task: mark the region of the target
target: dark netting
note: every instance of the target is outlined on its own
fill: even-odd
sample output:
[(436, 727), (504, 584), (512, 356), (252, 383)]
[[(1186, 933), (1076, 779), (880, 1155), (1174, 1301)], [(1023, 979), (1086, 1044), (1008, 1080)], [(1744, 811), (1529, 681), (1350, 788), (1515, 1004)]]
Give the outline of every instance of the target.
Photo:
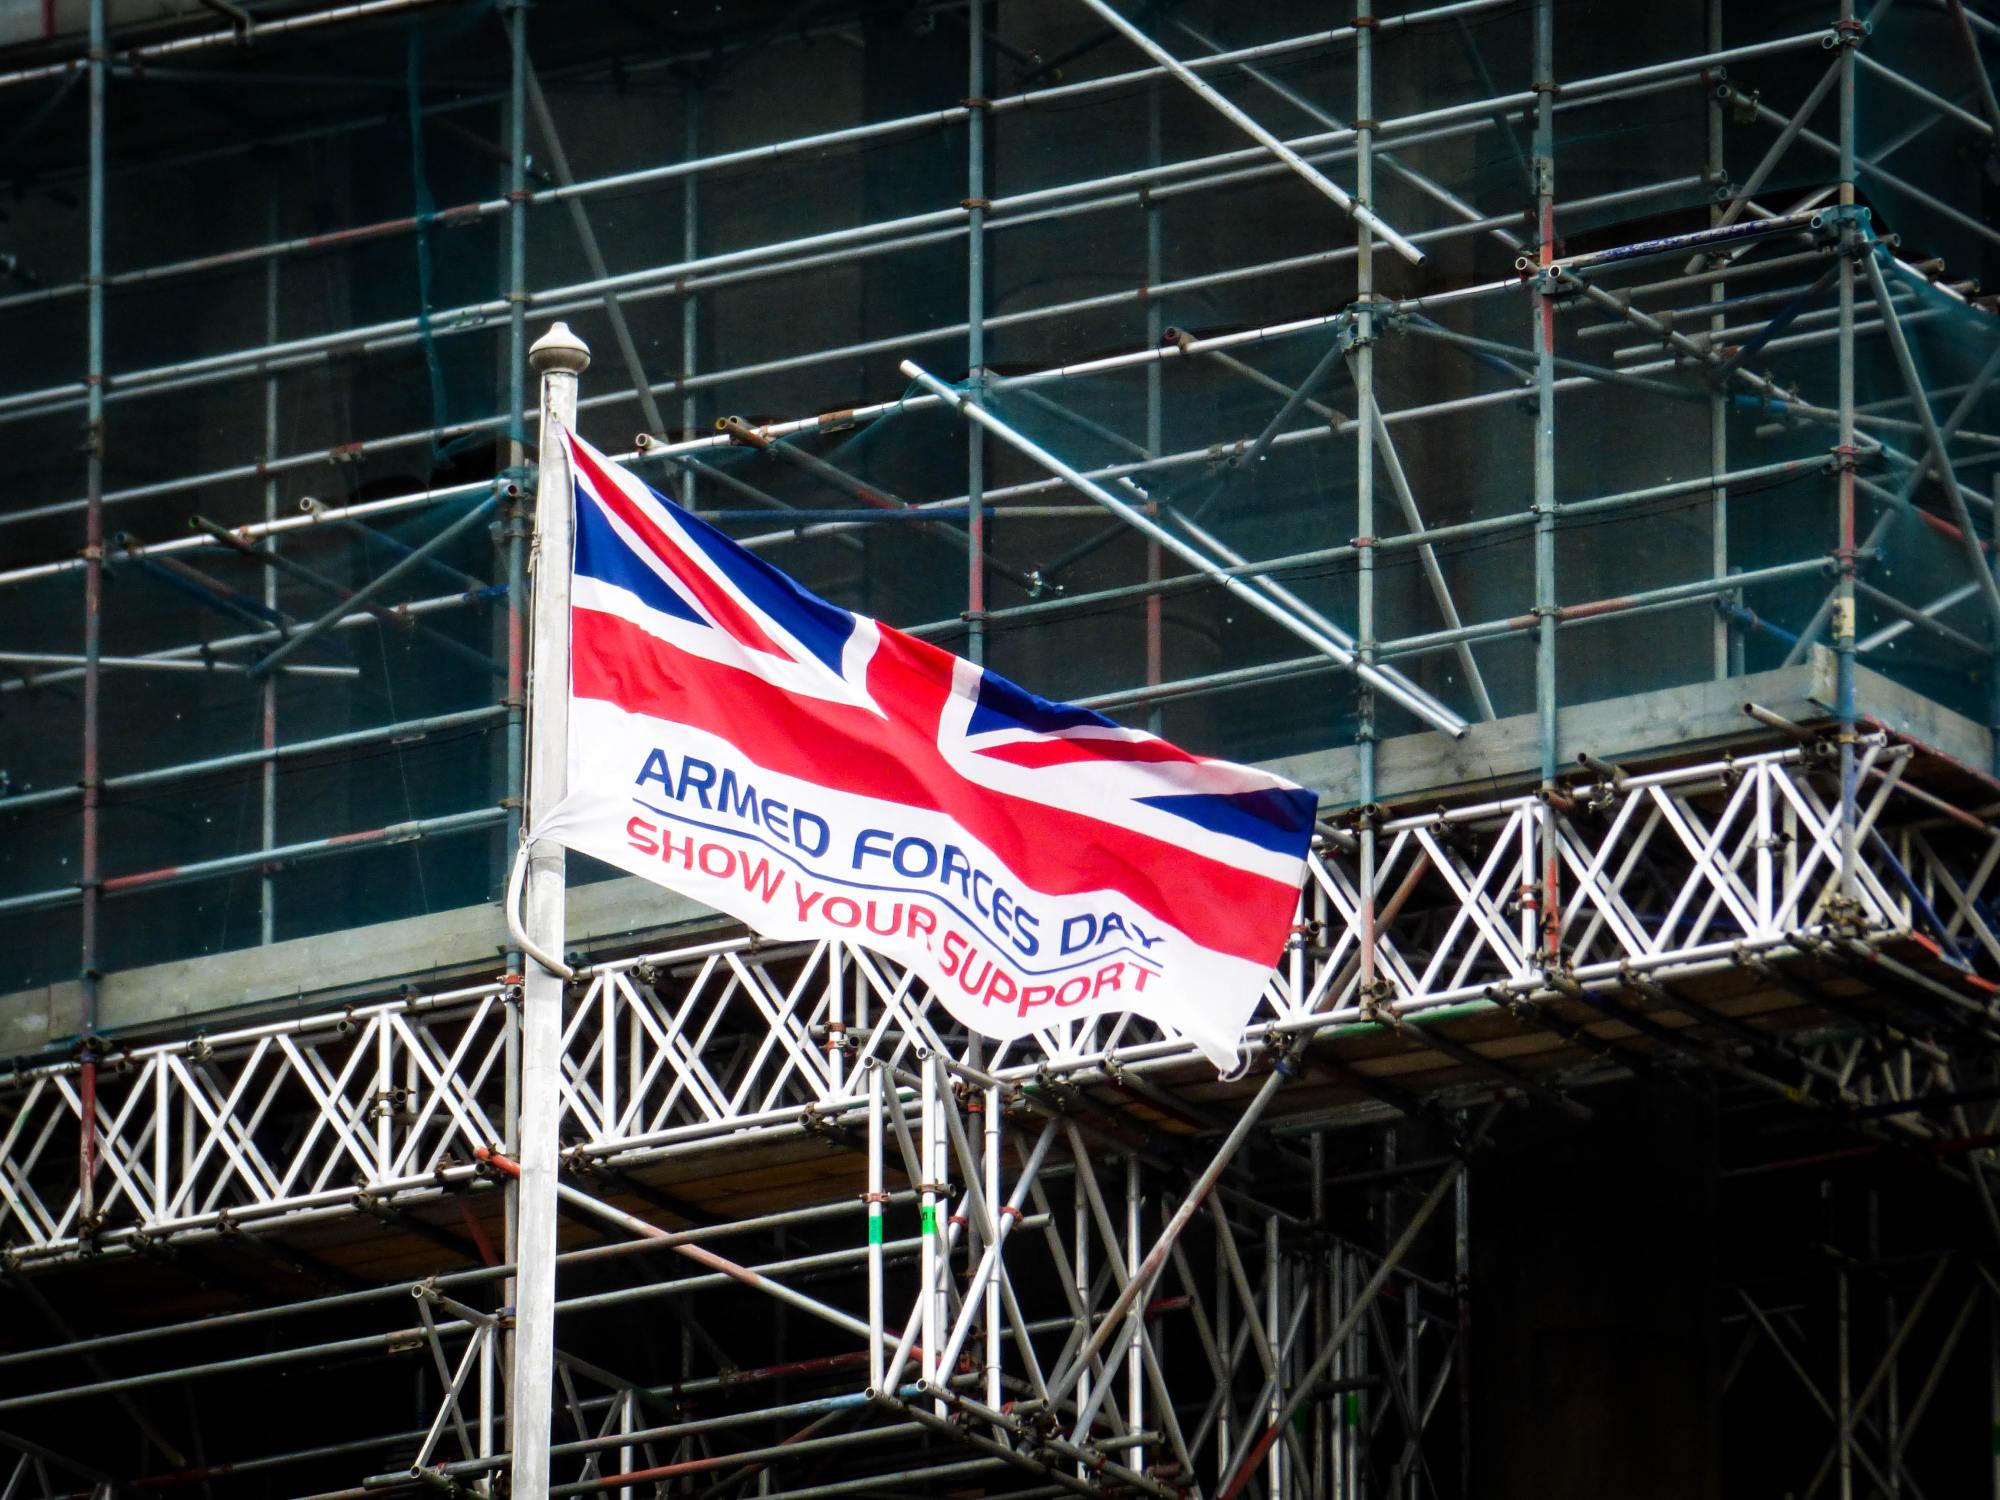
[[(1385, 15), (1364, 117), (1351, 28), (1308, 4), (1158, 6), (1147, 24), (1219, 92), (1282, 136), (1343, 193), (1356, 189), (1357, 121), (1372, 128), (1375, 208), (1425, 259), (1377, 241), (1369, 319), (1351, 216), (1077, 5), (998, 4), (975, 96), (955, 7), (748, 8), (659, 24), (610, 2), (529, 14), (533, 75), (515, 120), (505, 13), (475, 5), (113, 71), (106, 215), (103, 650), (162, 663), (104, 672), (102, 873), (109, 881), (103, 962), (121, 966), (477, 905), (499, 890), (517, 767), (518, 648), (535, 389), (521, 347), (560, 316), (592, 346), (579, 426), (642, 471), (829, 597), (982, 658), (1038, 693), (1090, 701), (1209, 753), (1263, 760), (1536, 710), (1538, 603), (1559, 610), (1555, 698), (1572, 706), (1776, 667), (1828, 642), (1840, 518), (1839, 248), (1866, 239), (1957, 482), (1944, 486), (1868, 273), (1855, 274), (1854, 481), (1860, 662), (1985, 723), (1993, 620), (1970, 551), (1993, 534), (1987, 261), (1990, 130), (1964, 45), (1943, 6), (1871, 6), (1855, 94), (1856, 215), (1839, 212), (1839, 31), (1817, 5), (1632, 7), (1572, 0), (1554, 6), (1555, 78), (1536, 77), (1532, 5), (1504, 3)], [(0, 139), (25, 128), (0, 304), (9, 347), (37, 351), (0, 375), (10, 486), (0, 518), (0, 606), (19, 654), (81, 653), (87, 348), (82, 100), (53, 81), (0, 97)], [(73, 665), (21, 663), (0, 694), (9, 980), (38, 984), (73, 972), (82, 712)], [(908, 358), (1222, 567), (1267, 566), (1261, 607), (1209, 581), (1033, 458), (917, 394)], [(1578, 264), (1553, 297), (1552, 598), (1537, 601), (1536, 188), (1553, 190), (1552, 255)], [(1380, 429), (1368, 466), (1374, 537), (1362, 538), (1362, 343)], [(1343, 660), (1368, 634), (1394, 689), (1364, 700)], [(1619, 248), (1730, 224), (1756, 231), (1719, 248)], [(1548, 101), (1554, 175), (1538, 181), (1533, 133)], [(527, 145), (517, 257), (511, 150)]]

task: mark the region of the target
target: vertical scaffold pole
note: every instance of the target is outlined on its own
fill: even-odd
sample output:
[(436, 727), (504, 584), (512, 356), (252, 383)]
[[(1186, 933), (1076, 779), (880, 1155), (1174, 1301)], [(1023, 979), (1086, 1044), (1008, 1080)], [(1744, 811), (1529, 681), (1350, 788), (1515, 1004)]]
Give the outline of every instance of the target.
[[(516, 475), (524, 473), (526, 458), (525, 415), (528, 365), (526, 326), (526, 132), (528, 66), (526, 10), (519, 6), (504, 13), (510, 50), (507, 277), (509, 296), (506, 464)], [(528, 517), (523, 499), (503, 500), (501, 535), (507, 589), (505, 609), (505, 733), (502, 798), (507, 810), (502, 847), (503, 864), (519, 846), (526, 783), (527, 725)], [(521, 1010), (517, 1007), (505, 1021), (503, 1127), (516, 1132), (520, 1116)], [(510, 1177), (504, 1181), (502, 1202), (505, 1255), (509, 1264), (519, 1264), (519, 1183)], [(514, 1331), (504, 1333), (503, 1368), (514, 1369)], [(515, 1408), (510, 1400), (505, 1410), (508, 1449), (515, 1452), (511, 1429)], [(525, 956), (509, 951), (508, 971), (523, 972)], [(516, 1286), (511, 1277), (503, 1288), (503, 1303), (515, 1306)], [(504, 1143), (517, 1161), (522, 1155), (517, 1132)]]
[[(1711, 494), (1711, 577), (1724, 577), (1729, 568), (1728, 489), (1718, 484)], [(1716, 90), (1710, 89), (1707, 107), (1708, 171), (1711, 185), (1725, 182), (1724, 102)], [(1719, 384), (1711, 392), (1709, 406), (1711, 475), (1727, 473), (1727, 394)], [(1716, 610), (1712, 622), (1712, 671), (1717, 680), (1732, 675), (1733, 642), (1738, 638), (1722, 611)], [(1723, 0), (1708, 0), (1708, 46), (1711, 51), (1721, 50), (1723, 30)], [(1710, 302), (1721, 303), (1727, 296), (1726, 283), (1719, 275), (1709, 286)], [(1722, 202), (1711, 200), (1710, 226), (1720, 225), (1725, 210)], [(1710, 337), (1718, 336), (1727, 321), (1719, 312), (1710, 318)], [(1719, 272), (1727, 259), (1718, 252), (1711, 267)], [(1739, 605), (1743, 602), (1740, 594), (1731, 596)]]
[[(699, 429), (699, 402), (697, 393), (687, 387), (686, 381), (697, 371), (699, 356), (699, 293), (685, 292), (680, 299), (681, 365), (681, 427), (683, 437), (693, 437)], [(691, 262), (699, 258), (700, 232), (699, 174), (689, 173), (682, 181), (682, 262)], [(683, 90), (683, 160), (693, 161), (699, 157), (700, 129), (700, 97), (695, 83), (690, 81)], [(697, 504), (697, 472), (690, 467), (682, 473), (682, 502), (691, 509)]]
[[(1159, 593), (1148, 593), (1145, 602), (1145, 642), (1144, 681), (1148, 687), (1158, 686), (1164, 679), (1163, 601)], [(1150, 193), (1145, 195), (1142, 207), (1145, 225), (1146, 287), (1158, 287), (1164, 280), (1162, 206)], [(1150, 455), (1164, 452), (1163, 407), (1163, 367), (1157, 359), (1146, 366), (1146, 450)], [(1163, 158), (1162, 82), (1155, 82), (1148, 90), (1148, 162), (1157, 169)], [(1146, 297), (1146, 348), (1159, 349), (1165, 334), (1165, 307), (1161, 297)], [(1163, 575), (1163, 553), (1157, 539), (1146, 538), (1146, 581), (1157, 586)], [(1148, 709), (1147, 729), (1156, 735), (1163, 732), (1164, 710), (1156, 700)], [(1146, 514), (1158, 518), (1158, 504), (1149, 502)]]
[[(970, 0), (966, 19), (968, 32), (967, 215), (967, 380), (979, 389), (986, 359), (984, 326), (986, 293), (985, 237), (987, 121), (985, 91), (986, 30), (985, 0)], [(978, 664), (985, 660), (985, 552), (986, 534), (983, 498), (984, 430), (970, 423), (967, 432), (968, 547), (967, 552), (967, 658)]]
[[(1989, 671), (1988, 707), (1987, 720), (1991, 738), (1992, 754), (1989, 773), (2000, 777), (2000, 673)], [(1993, 506), (1990, 514), (1988, 559), (2000, 558), (2000, 474), (1992, 479)], [(2000, 630), (1995, 630), (1991, 639), (1996, 661), (2000, 659)], [(1996, 1468), (2000, 1468), (2000, 1449), (1996, 1449)]]
[[(1841, 814), (1840, 896), (1851, 912), (1856, 893), (1855, 685), (1856, 631), (1855, 574), (1855, 254), (1860, 248), (1854, 215), (1855, 193), (1856, 58), (1854, 0), (1840, 0), (1839, 168), (1839, 200), (1843, 211), (1838, 282), (1838, 446), (1835, 453), (1838, 478), (1838, 590), (1832, 629), (1837, 661), (1837, 712), (1840, 728)], [(1843, 1466), (1843, 1499), (1852, 1479)]]
[(1987, 1301), (1989, 1386), (1989, 1418), (1992, 1435), (1991, 1492), (1993, 1500), (2000, 1500), (2000, 1297), (1989, 1297)]
[[(276, 846), (277, 762), (274, 752), (277, 742), (276, 707), (277, 676), (266, 675), (259, 690), (260, 745), (268, 753), (260, 772), (260, 847), (268, 851)], [(264, 456), (267, 464), (278, 459), (280, 436), (280, 389), (275, 373), (264, 381)], [(272, 257), (265, 267), (265, 335), (268, 343), (277, 343), (280, 327), (280, 260)], [(261, 945), (269, 945), (275, 938), (275, 879), (269, 867), (261, 873), (259, 885), (259, 936)], [(275, 473), (267, 473), (263, 485), (263, 513), (267, 529), (276, 521), (279, 483)], [(270, 187), (267, 222), (270, 239), (277, 240), (281, 226), (280, 177)], [(277, 567), (263, 567), (262, 597), (265, 608), (275, 614), (279, 601)], [(276, 555), (280, 545), (275, 529), (266, 531), (264, 550)]]
[(867, 1162), (866, 1225), (868, 1252), (869, 1391), (880, 1394), (885, 1380), (884, 1236), (885, 1166), (885, 1069), (879, 1058), (870, 1057), (864, 1064), (868, 1079)]
[[(1283, 1265), (1278, 1221), (1274, 1214), (1267, 1214), (1264, 1219), (1265, 1333), (1275, 1357), (1271, 1383), (1271, 1392), (1264, 1417), (1271, 1426), (1277, 1427), (1282, 1412), (1286, 1386), (1282, 1361), (1285, 1340), (1282, 1292)], [(1269, 1495), (1280, 1496), (1288, 1494), (1287, 1443), (1280, 1441), (1271, 1444), (1267, 1458)]]
[[(1336, 1249), (1309, 1259), (1309, 1286), (1312, 1303), (1312, 1348), (1324, 1347), (1330, 1326), (1331, 1278), (1338, 1253)], [(1332, 1490), (1328, 1477), (1329, 1445), (1329, 1403), (1315, 1402), (1312, 1413), (1311, 1479), (1304, 1491), (1316, 1500), (1328, 1500)], [(1326, 1173), (1325, 1132), (1316, 1131), (1308, 1140), (1310, 1168), (1310, 1219), (1312, 1235), (1323, 1237), (1329, 1235), (1325, 1181)], [(1333, 1379), (1339, 1380), (1340, 1372), (1337, 1360)]]
[(1849, 1279), (1845, 1266), (1836, 1272), (1837, 1366), (1837, 1432), (1839, 1491), (1840, 1500), (1853, 1500), (1853, 1450), (1854, 1418), (1851, 1389)]
[[(88, 246), (85, 593), (83, 627), (84, 678), (82, 695), (80, 981), (82, 1004), (80, 1032), (87, 1049), (93, 1044), (99, 1020), (97, 923), (101, 880), (99, 831), (101, 708), (101, 662), (104, 541), (104, 322), (107, 33), (106, 0), (91, 0), (89, 11), (89, 113)], [(93, 1235), (97, 1224), (94, 1200), (97, 1159), (96, 1054), (86, 1049), (79, 1075), (78, 1225), (81, 1237)]]
[[(1559, 760), (1556, 667), (1557, 651), (1555, 519), (1555, 310), (1551, 264), (1555, 258), (1553, 101), (1555, 92), (1552, 0), (1537, 0), (1533, 25), (1533, 88), (1536, 98), (1532, 166), (1539, 273), (1533, 284), (1533, 347), (1536, 357), (1536, 414), (1534, 450), (1535, 560), (1535, 611), (1537, 618), (1536, 694), (1542, 785), (1552, 790)], [(1559, 872), (1554, 807), (1550, 802), (1543, 807), (1540, 886), (1541, 960), (1553, 960), (1559, 940)]]
[[(502, 7), (510, 48), (510, 81), (508, 127), (508, 200), (506, 273), (509, 320), (507, 380), (507, 466), (518, 474), (524, 468), (526, 457), (525, 423), (527, 362), (526, 309), (527, 156), (526, 133), (528, 61), (526, 11), (524, 0), (510, 0)], [(526, 531), (519, 510), (510, 507), (503, 529), (508, 588), (506, 798), (518, 798), (523, 787), (525, 743), (525, 699)], [(518, 840), (522, 811), (517, 801), (509, 810), (503, 847), (510, 858)]]
[(1454, 1363), (1458, 1393), (1460, 1495), (1467, 1498), (1473, 1494), (1472, 1462), (1470, 1337), (1471, 1333), (1470, 1270), (1470, 1172), (1468, 1167), (1461, 1171), (1454, 1186), (1454, 1285), (1457, 1321), (1457, 1349)]
[[(1143, 1364), (1145, 1358), (1144, 1311), (1131, 1321), (1131, 1332), (1125, 1364), (1126, 1382), (1126, 1412), (1132, 1432), (1137, 1435), (1145, 1429), (1145, 1384)], [(1135, 1284), (1140, 1270), (1140, 1241), (1143, 1203), (1140, 1165), (1135, 1155), (1126, 1157), (1125, 1222), (1124, 1226), (1127, 1284)], [(1147, 1450), (1142, 1442), (1132, 1447), (1127, 1461), (1133, 1469), (1143, 1473), (1147, 1466)]]
[(938, 1105), (934, 1072), (927, 1054), (919, 1053), (919, 1158), (924, 1180), (918, 1184), (920, 1225), (918, 1294), (919, 1298), (920, 1382), (929, 1387), (937, 1376), (936, 1362), (941, 1334), (937, 1290), (942, 1274), (938, 1254), (942, 1244), (938, 1189), (941, 1179), (936, 1170)]
[[(1092, 1275), (1090, 1261), (1090, 1225), (1088, 1205), (1082, 1172), (1078, 1171), (1072, 1178), (1073, 1202), (1072, 1243), (1074, 1247), (1073, 1282), (1078, 1307), (1085, 1310), (1086, 1317), (1091, 1305)], [(1076, 1386), (1077, 1410), (1093, 1409), (1092, 1377), (1087, 1361)], [(1087, 1468), (1080, 1461), (1075, 1470), (1078, 1479), (1090, 1478)]]
[[(1005, 1203), (1001, 1196), (1002, 1166), (1002, 1095), (998, 1086), (985, 1090), (983, 1187), (992, 1221), (997, 1258)], [(997, 1410), (1003, 1402), (1003, 1303), (1001, 1285), (1005, 1272), (1004, 1263), (997, 1263), (985, 1289), (986, 1402)]]
[[(925, 1073), (937, 1080), (932, 1096), (925, 1167), (928, 1179), (934, 1188), (933, 1236), (936, 1249), (936, 1280), (927, 1287), (927, 1305), (932, 1317), (931, 1349), (926, 1350), (933, 1362), (931, 1377), (937, 1388), (947, 1387), (953, 1376), (940, 1357), (951, 1327), (951, 1286), (954, 1237), (951, 1232), (950, 1152), (951, 1146), (945, 1111), (952, 1106), (941, 1090), (950, 1086), (945, 1070), (931, 1058), (925, 1058)], [(934, 1403), (934, 1413), (943, 1418), (949, 1409), (941, 1398)]]
[[(519, 1175), (515, 1344), (509, 1391), (513, 1500), (545, 1500), (548, 1494), (555, 1278), (558, 1099), (564, 979), (531, 962), (525, 966), (521, 1027), (520, 1110), (517, 1128)], [(589, 363), (589, 350), (563, 323), (557, 323), (532, 347), (529, 357), (542, 382), (534, 554), (533, 630), (528, 689), (530, 706), (526, 809), (529, 820), (558, 802), (566, 790), (571, 503), (569, 475), (558, 433), (576, 420), (578, 378)], [(528, 851), (525, 905), (526, 936), (546, 952), (561, 954), (565, 945), (565, 858), (561, 845), (539, 840)]]
[[(1374, 468), (1379, 407), (1374, 395), (1373, 232), (1366, 220), (1357, 220), (1355, 328), (1352, 366), (1357, 402), (1356, 510), (1358, 657), (1363, 664), (1373, 664), (1377, 639), (1375, 559)], [(1375, 820), (1372, 810), (1376, 795), (1376, 695), (1365, 679), (1357, 678), (1357, 739), (1359, 762), (1359, 861), (1360, 985), (1364, 1004), (1373, 999), (1376, 985)], [(1356, 0), (1356, 202), (1373, 211), (1373, 43), (1375, 24), (1371, 0)]]

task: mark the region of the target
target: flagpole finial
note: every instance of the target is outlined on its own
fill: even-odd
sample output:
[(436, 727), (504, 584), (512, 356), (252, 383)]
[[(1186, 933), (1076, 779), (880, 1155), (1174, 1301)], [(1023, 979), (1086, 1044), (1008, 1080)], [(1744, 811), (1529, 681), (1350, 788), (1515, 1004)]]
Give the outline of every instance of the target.
[(559, 370), (579, 375), (589, 367), (591, 357), (589, 349), (564, 322), (558, 320), (529, 350), (529, 363), (540, 375)]

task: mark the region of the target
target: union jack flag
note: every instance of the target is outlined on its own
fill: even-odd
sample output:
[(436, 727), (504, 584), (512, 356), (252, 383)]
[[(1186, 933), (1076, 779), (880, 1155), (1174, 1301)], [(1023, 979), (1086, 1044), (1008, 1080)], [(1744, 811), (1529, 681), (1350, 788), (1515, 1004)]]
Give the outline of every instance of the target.
[(1014, 1037), (1107, 1010), (1130, 1009), (1176, 1029), (1226, 1068), (1292, 921), (1316, 808), (1312, 793), (1265, 772), (1190, 753), (1090, 710), (1047, 700), (933, 645), (821, 599), (568, 433), (563, 436), (575, 491), (570, 627), (569, 795), (534, 831), (692, 896), (776, 937), (835, 937), (883, 952), (919, 971), (951, 1014), (986, 1036)]

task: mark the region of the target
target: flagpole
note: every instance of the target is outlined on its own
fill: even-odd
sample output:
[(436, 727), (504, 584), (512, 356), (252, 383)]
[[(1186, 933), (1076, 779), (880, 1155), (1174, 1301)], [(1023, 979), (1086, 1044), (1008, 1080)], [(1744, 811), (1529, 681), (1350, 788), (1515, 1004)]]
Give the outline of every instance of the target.
[[(521, 1017), (517, 1224), (514, 1353), (508, 1401), (513, 1500), (547, 1500), (553, 1381), (559, 1068), (564, 978), (531, 960), (525, 962)], [(590, 361), (589, 349), (559, 321), (529, 351), (530, 363), (542, 379), (528, 689), (528, 743), (525, 827), (554, 805), (566, 792), (571, 525), (571, 481), (558, 432), (575, 421), (579, 377)], [(559, 844), (539, 839), (527, 851), (524, 927), (536, 950), (561, 957), (565, 944), (565, 853)]]

